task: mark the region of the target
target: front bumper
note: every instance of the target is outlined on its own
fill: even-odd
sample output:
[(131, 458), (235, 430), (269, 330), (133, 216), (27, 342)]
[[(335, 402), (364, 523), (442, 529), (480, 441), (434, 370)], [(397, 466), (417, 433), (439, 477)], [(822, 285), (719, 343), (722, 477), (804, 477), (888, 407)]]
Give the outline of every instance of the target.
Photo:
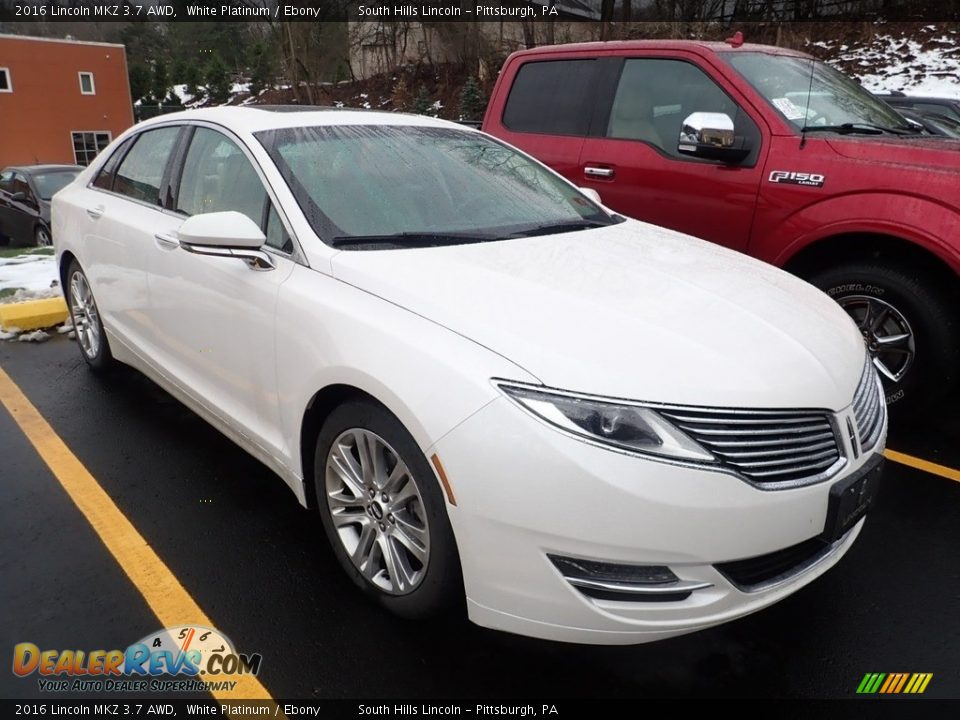
[[(537, 421), (504, 397), (486, 406), (443, 438), (429, 451), (440, 456), (458, 504), (448, 509), (459, 548), (470, 619), (482, 626), (552, 640), (606, 644), (641, 643), (695, 631), (757, 611), (793, 593), (833, 566), (854, 542), (864, 524), (862, 519), (814, 560), (772, 583), (748, 590), (738, 588), (714, 565), (772, 553), (801, 543), (824, 532), (830, 488), (864, 466), (871, 458), (849, 459), (840, 473), (824, 483), (773, 491), (760, 489), (730, 474), (638, 458), (572, 439)], [(565, 580), (548, 555), (597, 560), (608, 563), (665, 565), (684, 583), (707, 586), (678, 601), (662, 602), (608, 600), (589, 597)]]

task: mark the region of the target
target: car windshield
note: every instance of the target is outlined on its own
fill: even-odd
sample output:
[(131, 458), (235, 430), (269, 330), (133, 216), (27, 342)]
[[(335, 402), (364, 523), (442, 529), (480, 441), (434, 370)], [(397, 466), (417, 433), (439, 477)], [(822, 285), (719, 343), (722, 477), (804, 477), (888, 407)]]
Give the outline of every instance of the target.
[(37, 174), (33, 175), (33, 180), (40, 199), (47, 201), (51, 199), (53, 195), (75, 179), (79, 172), (78, 170), (69, 170), (65, 171), (56, 171)]
[(725, 52), (726, 59), (764, 98), (771, 106), (797, 128), (873, 128), (877, 130), (909, 131), (909, 124), (894, 109), (864, 89), (852, 79), (824, 63), (807, 58), (756, 52)]
[(404, 247), (487, 241), (527, 235), (572, 231), (619, 222), (590, 199), (537, 162), (482, 134), (454, 128), (407, 126), (361, 126), (341, 125), (279, 129), (256, 134), (278, 167), (318, 236), (331, 245), (356, 249)]

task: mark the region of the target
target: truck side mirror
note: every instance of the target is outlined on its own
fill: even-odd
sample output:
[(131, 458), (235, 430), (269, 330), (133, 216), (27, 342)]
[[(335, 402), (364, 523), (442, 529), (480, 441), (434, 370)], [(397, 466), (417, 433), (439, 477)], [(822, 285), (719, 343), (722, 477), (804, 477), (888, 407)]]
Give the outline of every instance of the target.
[(683, 121), (679, 135), (678, 152), (691, 156), (728, 162), (739, 162), (749, 154), (750, 150), (743, 138), (735, 135), (733, 120), (726, 113), (703, 112), (694, 112)]

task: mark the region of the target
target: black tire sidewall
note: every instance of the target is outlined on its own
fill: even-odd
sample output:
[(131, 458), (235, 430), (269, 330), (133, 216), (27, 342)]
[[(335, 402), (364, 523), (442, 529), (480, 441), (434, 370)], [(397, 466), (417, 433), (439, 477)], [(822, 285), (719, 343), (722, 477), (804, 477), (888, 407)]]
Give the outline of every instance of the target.
[[(416, 442), (398, 419), (381, 405), (369, 400), (354, 400), (339, 406), (325, 420), (317, 438), (314, 461), (314, 482), (318, 509), (327, 538), (338, 561), (352, 581), (369, 597), (394, 614), (411, 619), (419, 619), (437, 615), (453, 606), (464, 597), (458, 554), (442, 491), (430, 466)], [(410, 469), (422, 497), (430, 534), (430, 553), (424, 578), (412, 592), (404, 595), (390, 595), (370, 583), (353, 564), (341, 542), (331, 518), (325, 487), (325, 472), (327, 455), (334, 441), (345, 431), (352, 428), (364, 428), (379, 435), (395, 450)]]
[[(98, 370), (106, 370), (112, 363), (112, 357), (107, 338), (100, 315), (100, 309), (97, 305), (97, 316), (98, 328), (101, 339), (97, 355), (91, 358), (87, 355), (77, 337), (77, 344), (81, 355), (91, 368)], [(66, 276), (66, 286), (62, 289), (69, 309), (70, 319), (76, 333), (76, 323), (70, 289), (73, 277), (78, 273), (82, 275), (90, 287), (89, 280), (76, 260), (72, 260)], [(93, 296), (95, 304), (97, 299)]]
[[(52, 247), (52, 236), (49, 228), (44, 225), (39, 225), (35, 228), (34, 235), (34, 243), (36, 247)], [(49, 242), (47, 245), (41, 245), (40, 238), (41, 231), (45, 234)]]
[(921, 275), (887, 267), (854, 264), (825, 271), (811, 278), (811, 282), (836, 301), (852, 296), (865, 296), (882, 300), (897, 309), (908, 322), (914, 335), (915, 355), (911, 366), (901, 382), (893, 383), (883, 377), (884, 388), (888, 407), (893, 411), (899, 413), (928, 407), (936, 402), (946, 388), (952, 386), (956, 379), (957, 341), (957, 326), (937, 289), (929, 287)]

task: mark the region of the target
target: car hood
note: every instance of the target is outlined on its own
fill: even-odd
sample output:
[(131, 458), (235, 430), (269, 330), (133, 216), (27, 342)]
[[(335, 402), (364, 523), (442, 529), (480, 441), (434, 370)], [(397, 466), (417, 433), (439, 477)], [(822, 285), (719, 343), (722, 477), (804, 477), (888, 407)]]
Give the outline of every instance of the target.
[(837, 139), (832, 138), (828, 140), (830, 147), (841, 156), (857, 160), (919, 167), (942, 172), (960, 173), (960, 139), (941, 137), (900, 138), (894, 137), (857, 137), (850, 136)]
[(815, 288), (771, 266), (709, 243), (634, 220), (614, 226), (549, 236), (435, 248), (339, 252), (332, 260), (333, 273), (340, 279), (442, 325), (510, 359), (548, 386), (598, 395), (657, 402), (729, 407), (814, 408), (840, 409), (849, 404), (863, 369), (865, 349), (854, 324), (832, 300)]

